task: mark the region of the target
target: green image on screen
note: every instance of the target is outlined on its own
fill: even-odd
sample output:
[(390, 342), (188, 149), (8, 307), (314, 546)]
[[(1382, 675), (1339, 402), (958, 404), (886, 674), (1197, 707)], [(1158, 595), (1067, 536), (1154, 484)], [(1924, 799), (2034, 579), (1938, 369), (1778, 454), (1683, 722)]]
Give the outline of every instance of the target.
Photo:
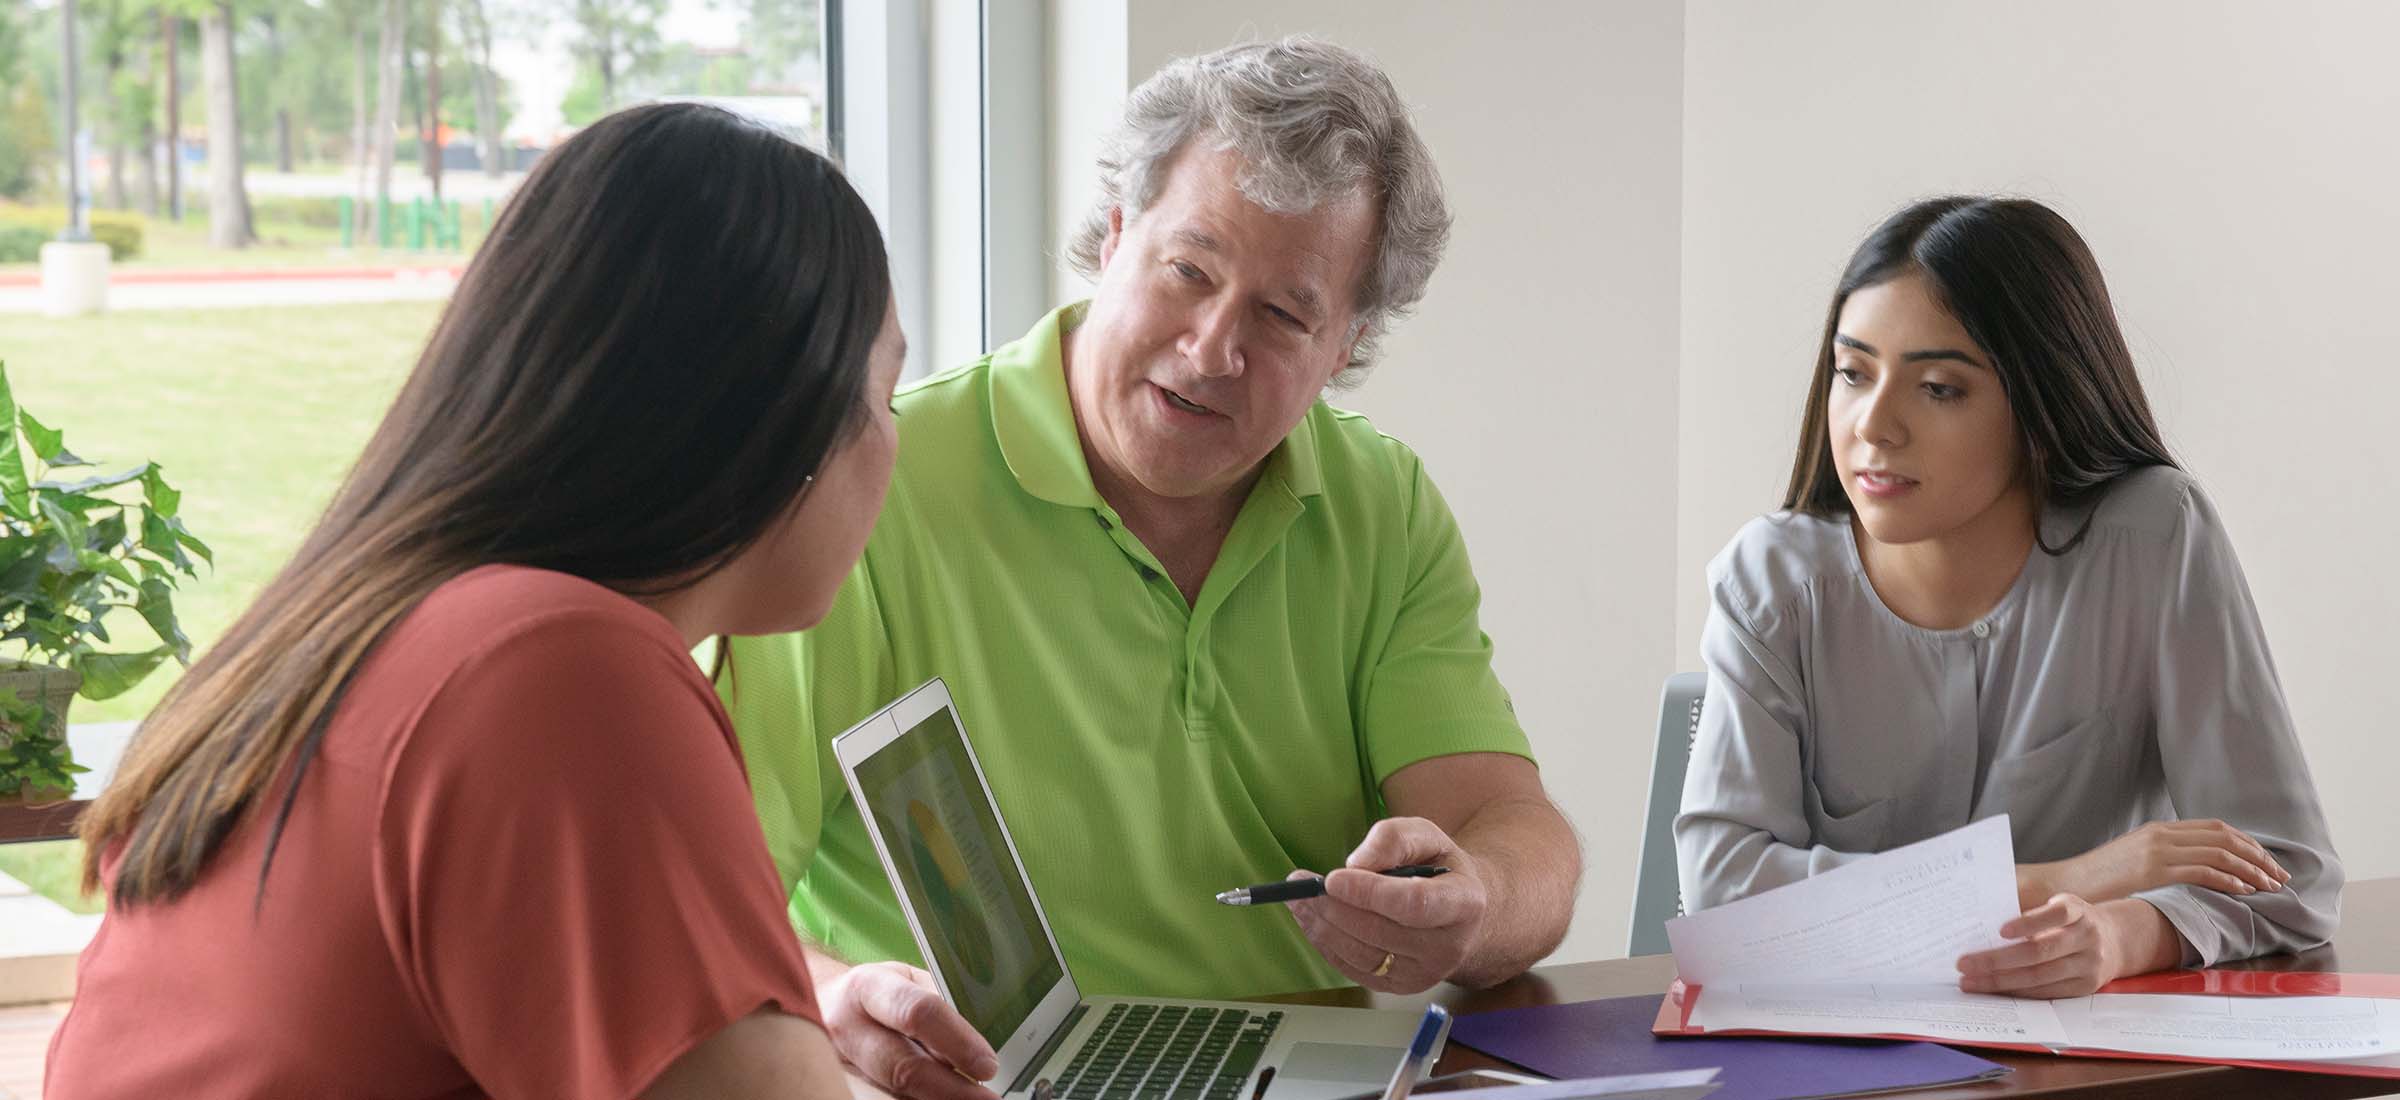
[(960, 728), (947, 708), (935, 711), (856, 768), (857, 778), (909, 905), (924, 928), (932, 963), (960, 1012), (995, 1048), (1002, 1046), (1064, 974), (1039, 922), (1022, 870), (1007, 845), (991, 800), (973, 768)]

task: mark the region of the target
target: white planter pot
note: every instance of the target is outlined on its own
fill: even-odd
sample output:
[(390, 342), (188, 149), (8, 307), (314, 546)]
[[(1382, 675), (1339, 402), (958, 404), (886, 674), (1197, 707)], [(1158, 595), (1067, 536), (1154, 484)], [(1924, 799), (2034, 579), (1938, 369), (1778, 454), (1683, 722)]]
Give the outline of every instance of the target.
[(70, 316), (101, 312), (105, 305), (110, 259), (108, 248), (104, 243), (52, 241), (42, 245), (40, 252), (45, 313), (54, 316)]

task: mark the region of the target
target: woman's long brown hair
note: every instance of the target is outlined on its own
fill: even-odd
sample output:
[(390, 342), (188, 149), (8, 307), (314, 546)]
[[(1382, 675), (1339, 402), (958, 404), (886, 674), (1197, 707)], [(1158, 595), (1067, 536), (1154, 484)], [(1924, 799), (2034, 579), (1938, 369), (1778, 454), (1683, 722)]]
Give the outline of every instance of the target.
[[(2043, 503), (2074, 505), (2133, 469), (2175, 465), (2153, 418), (2096, 260), (2078, 232), (2059, 214), (2033, 200), (1954, 196), (1918, 202), (1889, 217), (1862, 242), (1846, 266), (1827, 314), (1783, 508), (1823, 516), (1848, 515), (1853, 508), (1832, 460), (1827, 413), (1834, 366), (1833, 340), (1842, 308), (1852, 293), (1914, 271), (1922, 273), (1936, 296), (1990, 357), (2017, 425), (2028, 480)], [(2073, 548), (2089, 529), (2089, 513), (2080, 529), (2060, 547), (2041, 546), (2054, 555)]]
[(890, 290), (882, 241), (868, 208), (829, 162), (781, 135), (714, 107), (668, 103), (603, 118), (547, 155), (521, 188), (469, 269), (405, 386), (313, 532), (242, 616), (144, 722), (113, 782), (82, 819), (85, 890), (96, 889), (110, 852), (117, 851), (111, 902), (122, 907), (172, 900), (193, 885), (227, 836), (281, 787), (259, 870), (258, 903), (300, 784), (350, 684), (390, 627), (445, 581), (482, 564), (508, 563), (566, 572), (636, 595), (669, 592), (710, 575), (790, 513), (812, 474), (863, 420), (869, 351), (884, 321)]

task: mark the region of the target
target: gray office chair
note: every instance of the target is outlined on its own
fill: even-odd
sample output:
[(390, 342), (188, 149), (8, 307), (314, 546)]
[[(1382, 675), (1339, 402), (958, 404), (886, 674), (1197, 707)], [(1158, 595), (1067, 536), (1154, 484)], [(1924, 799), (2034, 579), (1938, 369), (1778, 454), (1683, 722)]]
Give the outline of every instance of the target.
[(1701, 673), (1681, 673), (1670, 676), (1663, 686), (1635, 896), (1627, 946), (1627, 956), (1666, 954), (1671, 949), (1665, 930), (1666, 921), (1682, 913), (1673, 825), (1678, 812), (1692, 745), (1699, 723), (1706, 681)]

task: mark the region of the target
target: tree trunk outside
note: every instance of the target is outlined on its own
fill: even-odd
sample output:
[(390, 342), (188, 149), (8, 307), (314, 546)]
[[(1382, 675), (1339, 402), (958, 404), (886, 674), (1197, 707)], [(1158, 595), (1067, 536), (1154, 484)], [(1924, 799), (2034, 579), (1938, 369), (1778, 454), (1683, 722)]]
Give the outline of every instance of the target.
[(146, 217), (159, 217), (161, 192), (158, 168), (158, 144), (155, 120), (145, 114), (140, 123), (138, 133), (140, 174), (138, 178), (141, 207)]
[(405, 45), (404, 0), (383, 0), (376, 115), (372, 137), (374, 146), (374, 231), (379, 241), (383, 232), (384, 200), (390, 193), (400, 93), (401, 60)]
[(109, 172), (108, 206), (113, 209), (123, 210), (130, 208), (131, 202), (126, 184), (126, 147), (124, 139), (112, 132), (108, 141), (107, 156)]
[(104, 59), (103, 108), (101, 116), (105, 121), (109, 174), (108, 205), (114, 209), (124, 210), (130, 207), (126, 177), (126, 136), (123, 132), (123, 112), (118, 101), (119, 78), (124, 66), (120, 16), (113, 7), (106, 12), (110, 24), (106, 29), (108, 41)]
[(172, 13), (162, 10), (160, 16), (164, 72), (165, 132), (165, 171), (167, 195), (167, 214), (172, 220), (181, 221), (184, 213), (181, 179), (180, 121), (181, 93), (178, 62), (181, 36), (180, 21)]
[(238, 84), (233, 46), (233, 19), (229, 0), (216, 0), (201, 18), (204, 95), (208, 125), (210, 241), (213, 248), (242, 249), (255, 242), (241, 164)]
[(372, 217), (369, 210), (371, 195), (370, 190), (371, 154), (369, 146), (369, 115), (366, 74), (369, 64), (368, 38), (363, 13), (358, 13), (352, 31), (352, 68), (351, 95), (352, 115), (350, 160), (355, 176), (353, 194), (352, 231), (362, 235), (372, 230)]
[(494, 76), (491, 66), (492, 38), (484, 0), (466, 0), (465, 24), (468, 29), (474, 64), (479, 150), (485, 176), (489, 179), (499, 179), (505, 171), (504, 153)]
[(434, 200), (438, 203), (442, 198), (442, 149), (440, 104), (441, 42), (441, 0), (427, 0), (427, 45), (425, 53), (426, 121), (420, 143), (421, 159)]
[(597, 55), (598, 68), (602, 84), (602, 114), (614, 111), (617, 102), (614, 87), (614, 33), (604, 33)]
[[(423, 170), (426, 126), (422, 79), (417, 52), (403, 49), (402, 97), (408, 108), (412, 132), (415, 136), (420, 164), (420, 175)], [(414, 0), (403, 0), (413, 6)], [(410, 37), (414, 38), (414, 27)]]

